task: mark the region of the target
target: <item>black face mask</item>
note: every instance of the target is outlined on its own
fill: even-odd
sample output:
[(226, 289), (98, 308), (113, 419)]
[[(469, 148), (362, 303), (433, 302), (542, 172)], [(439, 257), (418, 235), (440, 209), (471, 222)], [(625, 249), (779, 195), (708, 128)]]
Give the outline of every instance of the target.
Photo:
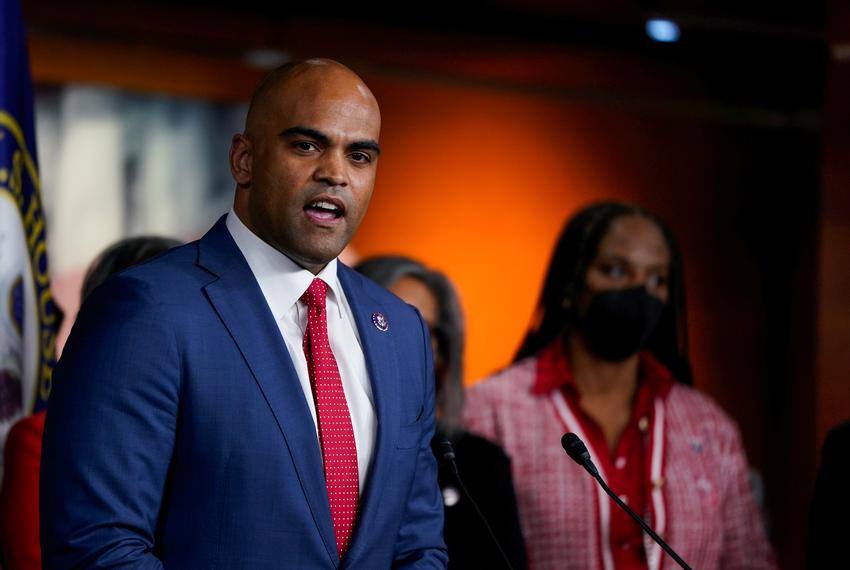
[(624, 360), (643, 348), (657, 325), (665, 305), (656, 297), (647, 293), (644, 286), (627, 289), (601, 291), (592, 296), (585, 315), (579, 318), (578, 330), (590, 350), (603, 359), (616, 362)]

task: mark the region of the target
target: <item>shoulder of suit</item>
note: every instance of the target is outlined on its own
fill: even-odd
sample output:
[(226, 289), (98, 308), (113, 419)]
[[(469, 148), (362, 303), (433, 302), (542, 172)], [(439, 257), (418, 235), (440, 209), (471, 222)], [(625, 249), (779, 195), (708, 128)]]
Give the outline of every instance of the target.
[(167, 287), (180, 281), (181, 276), (190, 279), (196, 280), (199, 276), (208, 276), (209, 274), (197, 265), (198, 253), (198, 242), (195, 241), (173, 248), (142, 262), (117, 273), (114, 277), (123, 277), (143, 281), (150, 281), (161, 287)]
[(156, 305), (168, 305), (180, 298), (185, 301), (185, 292), (198, 289), (211, 280), (211, 275), (196, 264), (197, 254), (197, 243), (193, 242), (167, 251), (150, 259), (118, 272), (108, 278), (94, 290), (84, 304), (105, 307), (113, 307), (127, 303), (145, 306)]
[(409, 305), (392, 293), (380, 285), (351, 268), (341, 263), (338, 266), (338, 272), (345, 272), (347, 277), (356, 282), (362, 289), (364, 293), (378, 302), (387, 310), (414, 311), (413, 307)]

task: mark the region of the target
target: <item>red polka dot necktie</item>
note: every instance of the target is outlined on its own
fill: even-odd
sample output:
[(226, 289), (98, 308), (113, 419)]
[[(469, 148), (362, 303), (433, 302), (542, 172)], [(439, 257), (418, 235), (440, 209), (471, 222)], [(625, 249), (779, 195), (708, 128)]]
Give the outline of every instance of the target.
[(351, 419), (338, 367), (329, 342), (327, 327), (326, 306), (327, 284), (316, 277), (300, 299), (308, 308), (307, 329), (304, 336), (303, 343), (317, 413), (320, 443), (323, 457), (327, 489), (339, 556), (343, 558), (349, 545), (357, 514), (359, 490), (358, 465), (356, 448)]

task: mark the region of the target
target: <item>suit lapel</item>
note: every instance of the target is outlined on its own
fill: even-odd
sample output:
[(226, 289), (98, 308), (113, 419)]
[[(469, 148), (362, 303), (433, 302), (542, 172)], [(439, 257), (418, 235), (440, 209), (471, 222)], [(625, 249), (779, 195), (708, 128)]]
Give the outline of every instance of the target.
[(278, 328), (251, 270), (229, 233), (222, 218), (200, 241), (198, 264), (219, 277), (204, 288), (207, 297), (240, 350), (273, 414), (290, 454), (313, 517), (332, 562), (339, 563), (327, 494), (321, 454), (317, 440), (313, 421), (296, 373)]
[(386, 310), (381, 304), (366, 293), (352, 270), (340, 263), (338, 267), (338, 276), (353, 314), (363, 348), (372, 389), (377, 418), (377, 437), (367, 482), (361, 501), (357, 525), (350, 549), (346, 556), (346, 566), (355, 567), (357, 559), (368, 545), (367, 536), (378, 511), (381, 498), (381, 490), (386, 482), (392, 479), (392, 468), (398, 431), (399, 405), (397, 352), (392, 327), (386, 332), (379, 331), (372, 321), (372, 313), (379, 312), (386, 314)]

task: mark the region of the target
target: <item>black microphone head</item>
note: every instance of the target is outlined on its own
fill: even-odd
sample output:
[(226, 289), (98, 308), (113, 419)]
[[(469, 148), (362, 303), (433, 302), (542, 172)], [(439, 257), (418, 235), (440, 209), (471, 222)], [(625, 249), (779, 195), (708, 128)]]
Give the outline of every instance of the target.
[(441, 436), (438, 441), (438, 445), (440, 450), (441, 455), (444, 461), (451, 462), (455, 461), (455, 455), (452, 443), (446, 436)]
[(562, 436), (561, 441), (562, 446), (566, 452), (575, 462), (584, 467), (587, 461), (590, 461), (590, 455), (585, 445), (577, 435), (571, 432), (567, 432)]

